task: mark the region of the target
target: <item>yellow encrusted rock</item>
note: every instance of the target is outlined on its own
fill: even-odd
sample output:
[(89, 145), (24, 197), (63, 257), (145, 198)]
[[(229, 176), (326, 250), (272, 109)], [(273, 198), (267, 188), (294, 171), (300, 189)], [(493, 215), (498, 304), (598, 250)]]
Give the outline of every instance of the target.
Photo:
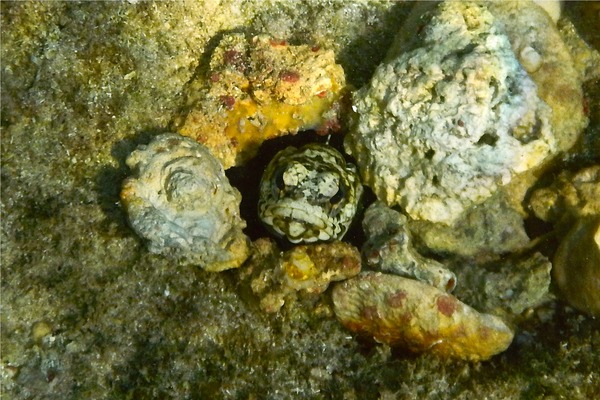
[(291, 45), (284, 41), (261, 35), (248, 39), (242, 34), (232, 34), (224, 36), (212, 54), (208, 75), (191, 83), (188, 90), (187, 110), (175, 120), (175, 127), (180, 133), (206, 145), (223, 164), (225, 168), (242, 164), (254, 156), (261, 143), (268, 139), (312, 128), (324, 133), (340, 128), (338, 118), (341, 97), (345, 91), (345, 78), (343, 68), (336, 63), (333, 51), (307, 45)]
[(514, 333), (511, 328), (498, 317), (478, 312), (451, 295), (434, 287), (418, 281), (398, 276), (371, 272), (366, 272), (335, 286), (332, 294), (335, 314), (342, 324), (351, 330), (360, 334), (373, 337), (376, 341), (403, 348), (415, 352), (430, 352), (444, 357), (471, 360), (485, 360), (507, 349), (512, 341)]

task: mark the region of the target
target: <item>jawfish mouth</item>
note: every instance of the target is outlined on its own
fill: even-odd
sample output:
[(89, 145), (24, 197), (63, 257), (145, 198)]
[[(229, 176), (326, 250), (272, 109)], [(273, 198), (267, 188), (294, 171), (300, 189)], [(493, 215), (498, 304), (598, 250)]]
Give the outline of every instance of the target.
[(291, 243), (298, 243), (302, 242), (309, 243), (319, 241), (327, 241), (335, 238), (335, 229), (328, 216), (318, 210), (293, 207), (286, 205), (277, 204), (269, 207), (262, 213), (261, 218), (265, 225), (279, 236), (286, 237)]

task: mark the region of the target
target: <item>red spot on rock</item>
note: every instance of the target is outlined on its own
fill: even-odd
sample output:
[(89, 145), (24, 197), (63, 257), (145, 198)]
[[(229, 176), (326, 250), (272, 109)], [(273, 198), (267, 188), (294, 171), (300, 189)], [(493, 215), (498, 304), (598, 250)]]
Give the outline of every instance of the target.
[(317, 93), (316, 92), (316, 96), (320, 98), (324, 98), (327, 94), (327, 91), (325, 90)]
[(218, 82), (220, 79), (220, 74), (216, 73), (212, 73), (214, 74), (211, 74), (210, 79), (211, 82)]
[(360, 268), (358, 264), (357, 260), (352, 257), (348, 256), (344, 256), (341, 261), (341, 263), (344, 269), (355, 270), (353, 269)]
[(324, 122), (323, 124), (316, 129), (316, 133), (321, 136), (324, 136), (330, 133), (330, 131), (334, 132), (338, 132), (341, 128), (341, 126), (337, 118), (333, 118)]
[(231, 64), (235, 63), (235, 61), (240, 59), (241, 57), (241, 53), (235, 50), (226, 50), (224, 54), (224, 60), (226, 64)]
[(493, 331), (489, 328), (485, 326), (482, 326), (479, 331), (479, 334), (482, 340), (488, 340), (493, 335)]
[(232, 96), (226, 95), (222, 95), (224, 96), (220, 96), (220, 100), (222, 104), (230, 110), (232, 109), (235, 104), (235, 98)]
[(314, 52), (315, 52), (319, 51), (321, 47), (319, 45), (315, 45), (311, 47), (311, 51)]
[(458, 307), (457, 301), (454, 297), (450, 296), (441, 296), (437, 298), (436, 304), (438, 311), (444, 315), (448, 317), (452, 317), (452, 316)]
[(240, 72), (244, 72), (246, 68), (243, 54), (236, 50), (227, 50), (224, 54), (224, 63), (227, 65), (231, 65)]
[(286, 46), (287, 45), (287, 41), (286, 40), (274, 39), (270, 39), (270, 41), (269, 42), (272, 47), (282, 46)]
[(293, 83), (298, 81), (300, 78), (300, 74), (294, 71), (284, 70), (280, 75), (280, 79), (285, 82)]
[(391, 307), (396, 308), (402, 307), (407, 296), (406, 292), (402, 290), (400, 290), (395, 293), (388, 295), (386, 299), (387, 304)]
[(370, 264), (376, 264), (380, 261), (381, 257), (381, 255), (378, 249), (373, 249), (367, 252), (365, 257), (369, 265)]
[(379, 318), (379, 314), (376, 306), (367, 306), (362, 309), (361, 314), (361, 315), (363, 319), (371, 321)]
[(451, 291), (455, 288), (456, 284), (456, 280), (453, 278), (450, 278), (446, 284), (446, 288), (445, 286), (446, 291), (450, 292)]

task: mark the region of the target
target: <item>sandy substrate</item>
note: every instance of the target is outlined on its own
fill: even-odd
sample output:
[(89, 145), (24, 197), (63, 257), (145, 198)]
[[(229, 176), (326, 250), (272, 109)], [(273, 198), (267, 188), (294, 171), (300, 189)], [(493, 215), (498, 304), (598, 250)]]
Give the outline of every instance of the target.
[[(479, 364), (445, 361), (429, 355), (415, 356), (355, 338), (334, 319), (327, 295), (316, 302), (286, 304), (279, 314), (265, 315), (247, 287), (239, 284), (236, 270), (212, 275), (192, 266), (182, 267), (151, 253), (129, 227), (118, 200), (122, 181), (129, 173), (124, 159), (136, 146), (165, 131), (182, 106), (182, 91), (193, 76), (205, 70), (209, 54), (225, 31), (264, 32), (275, 37), (333, 47), (351, 85), (364, 85), (383, 56), (412, 4), (383, 1), (316, 1), (211, 0), (196, 2), (83, 2), (0, 2), (2, 22), (1, 212), (1, 383), (3, 397), (16, 399), (183, 398), (269, 399), (290, 398), (384, 399), (405, 398), (557, 398), (584, 399), (600, 397), (600, 323), (555, 300), (526, 314), (507, 352)], [(597, 85), (589, 85), (588, 92), (591, 123), (579, 154), (570, 158), (571, 163), (599, 162), (591, 148), (599, 144), (600, 109)], [(573, 4), (566, 15), (582, 17), (581, 29), (597, 44), (583, 5)]]

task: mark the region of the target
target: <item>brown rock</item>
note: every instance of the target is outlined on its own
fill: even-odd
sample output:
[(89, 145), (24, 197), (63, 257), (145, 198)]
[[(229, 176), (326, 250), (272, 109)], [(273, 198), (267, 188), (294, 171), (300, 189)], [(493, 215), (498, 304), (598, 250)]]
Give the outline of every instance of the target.
[(531, 196), (530, 207), (538, 218), (554, 224), (554, 233), (561, 241), (553, 260), (553, 276), (561, 293), (568, 302), (578, 309), (594, 316), (600, 316), (600, 165), (595, 165), (576, 172), (566, 171), (560, 174), (550, 186), (536, 190)]
[(563, 240), (554, 258), (553, 276), (562, 294), (568, 302), (578, 309), (596, 317), (600, 317), (600, 215), (592, 218), (581, 218)]

